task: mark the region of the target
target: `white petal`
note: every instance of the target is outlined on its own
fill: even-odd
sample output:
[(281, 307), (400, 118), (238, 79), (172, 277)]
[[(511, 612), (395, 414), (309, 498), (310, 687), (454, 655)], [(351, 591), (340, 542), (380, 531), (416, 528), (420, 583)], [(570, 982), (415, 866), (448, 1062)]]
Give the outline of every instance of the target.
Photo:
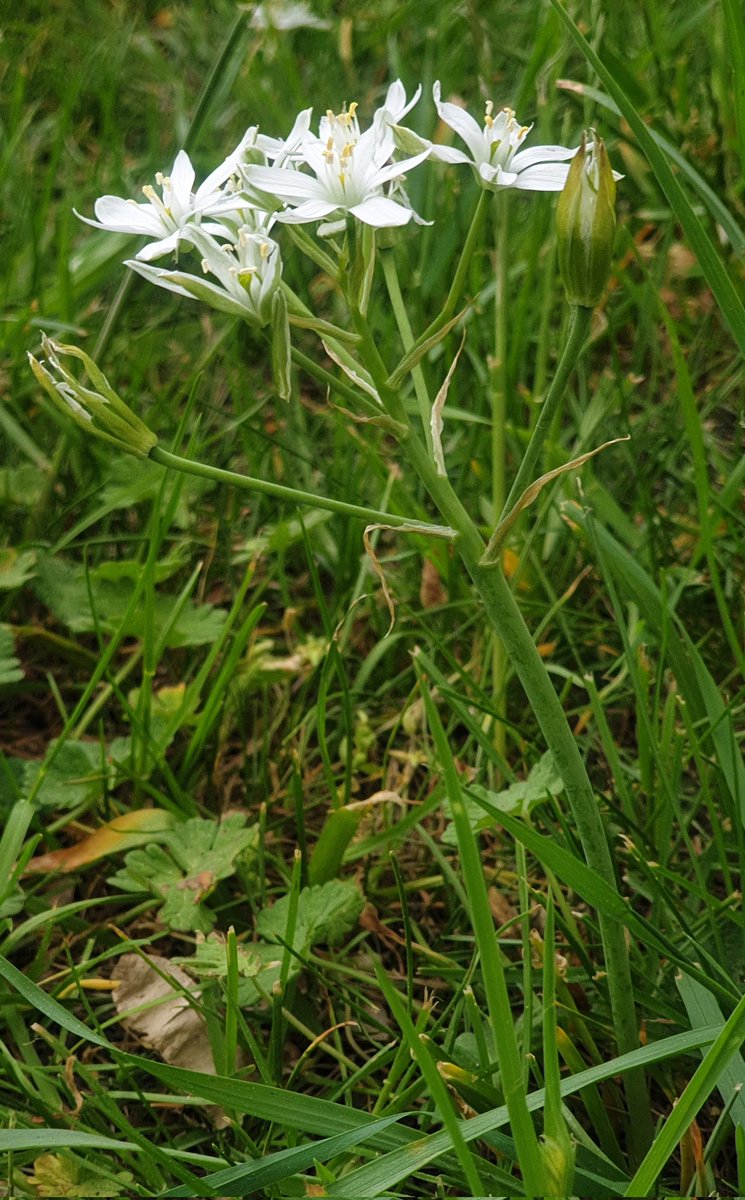
[(165, 238), (149, 244), (136, 253), (136, 258), (141, 261), (149, 261), (156, 258), (161, 257), (176, 250), (180, 234), (178, 230)]
[(277, 220), (281, 223), (304, 223), (319, 220), (338, 210), (339, 206), (333, 203), (317, 199), (311, 199), (293, 209), (277, 214)]
[(433, 85), (433, 96), (439, 117), (464, 140), (476, 162), (484, 161), (487, 155), (486, 145), (483, 131), (472, 116), (465, 110), (451, 103), (441, 102), (440, 97), (441, 92), (439, 80)]
[(256, 138), (258, 127), (252, 126), (247, 129), (241, 140), (232, 153), (214, 170), (209, 174), (197, 190), (196, 195), (197, 200), (210, 195), (224, 184), (231, 174), (233, 174), (238, 164), (242, 160), (247, 147), (254, 144)]
[(298, 171), (280, 168), (252, 166), (247, 169), (247, 181), (259, 190), (284, 200), (291, 201), (319, 198), (323, 193), (318, 181)]
[(525, 190), (557, 192), (563, 189), (569, 170), (568, 164), (556, 163), (547, 163), (531, 166), (519, 173), (516, 181), (512, 186)]
[(434, 160), (451, 164), (470, 163), (472, 166), (474, 161), (463, 152), (455, 148), (433, 143), (430, 152), (430, 158)]
[(573, 158), (577, 152), (578, 148), (572, 149), (560, 146), (549, 145), (535, 147), (516, 153), (510, 163), (510, 169), (519, 172), (537, 163), (563, 161)]
[(375, 172), (374, 179), (374, 184), (378, 185), (403, 176), (405, 172), (422, 162), (429, 155), (429, 149), (426, 149), (418, 155), (391, 164)]
[(394, 124), (399, 123), (404, 116), (413, 108), (421, 96), (422, 88), (420, 83), (411, 100), (407, 103), (405, 89), (399, 79), (389, 86), (383, 106), (387, 113), (389, 121)]
[(499, 165), (495, 166), (488, 163), (481, 163), (478, 169), (478, 174), (480, 178), (488, 187), (495, 188), (516, 186), (516, 182), (519, 177), (516, 172), (506, 171)]
[(244, 305), (220, 288), (205, 279), (182, 272), (165, 270), (151, 267), (136, 260), (129, 260), (125, 264), (158, 286), (185, 297), (201, 300), (220, 311), (250, 319), (255, 316), (249, 301)]
[(188, 156), (185, 151), (181, 150), (176, 157), (171, 171), (170, 178), (173, 191), (184, 210), (190, 206), (191, 192), (195, 177), (194, 169)]
[[(94, 206), (98, 227), (119, 232), (159, 235), (167, 231), (164, 224), (150, 204), (140, 204), (110, 195), (105, 195), (97, 200)], [(97, 223), (85, 218), (81, 218), (91, 225)]]
[(412, 218), (412, 210), (405, 208), (389, 198), (381, 196), (372, 196), (349, 209), (350, 213), (366, 224), (379, 228), (404, 225)]

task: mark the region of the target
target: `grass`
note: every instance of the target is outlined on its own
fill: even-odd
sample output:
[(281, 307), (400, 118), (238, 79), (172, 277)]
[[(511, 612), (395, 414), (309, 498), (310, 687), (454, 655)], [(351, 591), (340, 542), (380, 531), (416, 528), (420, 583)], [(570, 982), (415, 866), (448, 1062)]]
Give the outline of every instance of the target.
[[(743, 380), (743, 20), (734, 3), (615, 6), (516, 0), (498, 8), (380, 2), (364, 10), (316, 4), (326, 29), (255, 27), (230, 4), (102, 6), (86, 1), (16, 14), (1, 45), (0, 192), (4, 240), (0, 495), (5, 548), (0, 549), (0, 1141), (8, 1196), (227, 1195), (378, 1197), (733, 1195), (743, 1194), (743, 812), (742, 430), (737, 406)], [(284, 277), (311, 311), (343, 331), (334, 356), (361, 358), (389, 408), (384, 418), (301, 322), (293, 328), (292, 400), (277, 399), (267, 339), (232, 318), (152, 287), (121, 266), (136, 242), (81, 225), (101, 194), (133, 195), (185, 145), (203, 178), (252, 125), (284, 137), (299, 110), (359, 101), (364, 124), (395, 77), (424, 95), (405, 123), (425, 137), (435, 128), (432, 82), (477, 114), (488, 96), (534, 124), (533, 142), (576, 145), (583, 126), (598, 126), (620, 171), (615, 269), (555, 416), (551, 416), (571, 317), (557, 277), (552, 195), (519, 193), (484, 199), (467, 167), (424, 164), (407, 180), (411, 204), (434, 225), (405, 227), (382, 252), (366, 312), (334, 282), (334, 246), (309, 237), (314, 226), (283, 227)], [(88, 437), (47, 402), (26, 363), (43, 333), (86, 350), (160, 440), (152, 462), (129, 457)], [(628, 436), (575, 471), (554, 476), (509, 530), (499, 570), (477, 564), (506, 494), (606, 442)], [(447, 482), (434, 476), (427, 414), (467, 333), (443, 411)], [(116, 993), (139, 969), (148, 982), (125, 1012)], [(189, 1058), (173, 1032), (190, 1019)], [(576, 816), (583, 787), (593, 813)]]

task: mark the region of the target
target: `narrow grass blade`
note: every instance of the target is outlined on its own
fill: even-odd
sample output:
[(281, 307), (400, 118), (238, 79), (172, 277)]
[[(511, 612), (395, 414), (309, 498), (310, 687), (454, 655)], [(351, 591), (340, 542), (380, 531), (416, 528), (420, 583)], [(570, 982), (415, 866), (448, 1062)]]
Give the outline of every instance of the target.
[(743, 996), (695, 1072), (654, 1142), (649, 1152), (631, 1181), (625, 1194), (631, 1198), (653, 1194), (655, 1182), (686, 1131), (735, 1055), (739, 1054), (745, 1035), (745, 996)]
[[(361, 1130), (355, 1130), (307, 1144), (270, 1154), (258, 1161), (225, 1169), (207, 1176), (205, 1182), (213, 1189), (226, 1196), (243, 1196), (251, 1194), (308, 1169), (316, 1162), (325, 1162), (338, 1155), (363, 1145), (385, 1129), (403, 1119), (408, 1114), (402, 1113), (375, 1120)], [(164, 1197), (188, 1197), (198, 1195), (184, 1187), (178, 1187), (163, 1193)]]
[[(682, 973), (676, 979), (676, 983), (687, 1012), (692, 1028), (723, 1023), (722, 1013), (716, 1000), (706, 988)], [(717, 1086), (724, 1103), (731, 1106), (729, 1111), (734, 1123), (745, 1128), (745, 1061), (739, 1052), (734, 1054), (717, 1081)]]

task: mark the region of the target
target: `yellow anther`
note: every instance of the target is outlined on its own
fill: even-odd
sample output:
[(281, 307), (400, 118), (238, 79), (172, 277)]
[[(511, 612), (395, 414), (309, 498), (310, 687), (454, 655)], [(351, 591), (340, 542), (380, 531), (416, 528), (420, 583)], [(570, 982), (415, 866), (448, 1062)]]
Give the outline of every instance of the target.
[(350, 119), (354, 119), (356, 114), (356, 110), (358, 106), (358, 102), (355, 101), (350, 104), (349, 109), (349, 115)]
[(260, 258), (265, 259), (269, 256), (270, 248), (268, 242), (262, 241), (260, 244)]
[(485, 121), (485, 126), (490, 129), (494, 126), (494, 119), (487, 110), (487, 112), (484, 119)]
[(530, 127), (521, 127), (519, 131), (518, 136), (521, 140), (526, 136), (530, 130)]

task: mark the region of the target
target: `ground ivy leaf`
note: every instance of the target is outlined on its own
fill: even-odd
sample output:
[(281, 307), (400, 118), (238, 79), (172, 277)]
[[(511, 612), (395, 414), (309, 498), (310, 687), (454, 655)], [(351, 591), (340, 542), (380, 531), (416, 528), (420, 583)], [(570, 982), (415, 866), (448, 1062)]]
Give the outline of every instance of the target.
[[(113, 773), (107, 756), (102, 756), (101, 744), (96, 741), (82, 741), (68, 740), (58, 752), (37, 794), (37, 802), (45, 807), (69, 808), (96, 800), (103, 794), (104, 786), (113, 786)], [(29, 760), (24, 763), (23, 774), (23, 789), (27, 795), (35, 783), (43, 764), (41, 760)], [(56, 745), (54, 740), (50, 745), (50, 751)]]
[(21, 665), (14, 653), (14, 640), (11, 632), (7, 627), (0, 625), (0, 685), (16, 682), (24, 677)]
[(36, 551), (18, 551), (11, 547), (0, 549), (0, 589), (7, 590), (17, 588), (34, 575), (36, 564)]
[[(294, 949), (301, 954), (318, 942), (333, 944), (339, 942), (358, 920), (364, 901), (359, 890), (353, 881), (335, 879), (324, 884), (303, 889), (299, 895), (294, 941)], [(285, 939), (289, 904), (289, 896), (285, 896), (270, 908), (264, 909), (259, 913), (257, 920), (257, 930), (262, 937), (268, 939)]]

